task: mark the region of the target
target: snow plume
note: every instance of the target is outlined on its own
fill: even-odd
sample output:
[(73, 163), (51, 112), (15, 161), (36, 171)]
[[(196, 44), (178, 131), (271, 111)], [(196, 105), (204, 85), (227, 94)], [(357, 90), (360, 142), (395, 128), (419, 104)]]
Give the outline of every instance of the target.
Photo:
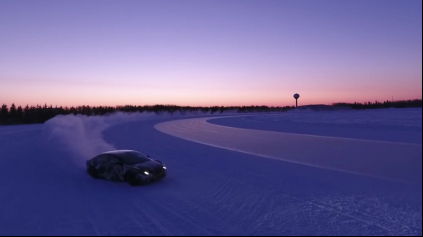
[(106, 151), (114, 150), (115, 148), (112, 144), (108, 144), (102, 137), (102, 132), (109, 127), (115, 124), (133, 121), (145, 120), (157, 115), (150, 113), (135, 113), (131, 114), (121, 113), (117, 113), (107, 116), (91, 116), (91, 117), (79, 115), (58, 116), (50, 120), (45, 123), (45, 132), (50, 142), (55, 143), (73, 153), (75, 157), (79, 158), (75, 161), (79, 164), (86, 160)]

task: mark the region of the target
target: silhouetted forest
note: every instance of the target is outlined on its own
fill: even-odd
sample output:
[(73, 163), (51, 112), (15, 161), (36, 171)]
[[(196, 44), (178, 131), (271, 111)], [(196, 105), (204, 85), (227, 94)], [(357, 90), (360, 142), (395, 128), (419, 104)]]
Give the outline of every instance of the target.
[[(88, 106), (68, 107), (56, 107), (44, 105), (18, 107), (13, 104), (9, 108), (7, 105), (3, 104), (0, 110), (0, 124), (6, 125), (17, 124), (30, 124), (43, 123), (58, 115), (67, 115), (71, 114), (76, 115), (82, 115), (91, 116), (111, 114), (119, 111), (128, 113), (141, 112), (155, 113), (157, 114), (168, 113), (172, 114), (177, 113), (181, 114), (194, 112), (199, 113), (210, 113), (212, 114), (228, 112), (248, 113), (253, 112), (283, 112), (296, 108), (291, 106), (281, 107), (255, 106), (231, 107), (220, 107), (216, 106), (212, 107), (186, 107), (170, 105), (138, 106), (119, 106), (115, 107), (105, 106), (92, 107)], [(332, 105), (335, 107), (350, 107), (353, 109), (370, 109), (393, 108), (422, 108), (422, 100), (409, 100), (407, 101), (394, 101), (359, 103), (337, 103)]]
[(338, 103), (332, 105), (334, 106), (345, 106), (350, 107), (353, 109), (373, 109), (394, 108), (422, 108), (422, 100), (406, 100), (402, 101), (386, 101), (382, 102), (374, 101), (376, 102), (358, 103)]
[(16, 107), (13, 103), (10, 108), (7, 105), (3, 104), (0, 110), (0, 124), (30, 124), (43, 123), (58, 115), (67, 115), (71, 114), (76, 115), (82, 115), (91, 116), (111, 114), (117, 112), (127, 112), (125, 113), (143, 112), (160, 114), (164, 113), (168, 113), (172, 114), (177, 113), (181, 114), (194, 112), (201, 113), (209, 113), (213, 114), (218, 113), (223, 113), (229, 111), (242, 113), (255, 112), (283, 112), (291, 109), (294, 107), (278, 107), (256, 106), (232, 107), (191, 107), (187, 106), (187, 107), (168, 105), (140, 106), (119, 106), (115, 107), (105, 106), (92, 107), (88, 106), (68, 107), (56, 107), (44, 105), (44, 106), (37, 105), (37, 106), (27, 106), (23, 108), (20, 106)]

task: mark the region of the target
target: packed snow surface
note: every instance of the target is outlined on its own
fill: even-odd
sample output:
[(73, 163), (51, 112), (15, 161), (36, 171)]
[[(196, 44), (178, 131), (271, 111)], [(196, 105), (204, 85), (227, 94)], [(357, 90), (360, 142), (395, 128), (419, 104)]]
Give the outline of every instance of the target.
[[(43, 125), (7, 126), (0, 127), (0, 235), (422, 235), (422, 186), (421, 182), (422, 124), (422, 109), (390, 109), (362, 111), (294, 111), (278, 114), (259, 114), (252, 116), (219, 118), (204, 120), (208, 116), (186, 115), (119, 114), (103, 117), (64, 116), (55, 118)], [(84, 171), (84, 161), (97, 154), (112, 149), (131, 149), (140, 151), (165, 162), (168, 168), (168, 176), (162, 181), (143, 187), (131, 187), (126, 184), (91, 179)], [(247, 150), (267, 145), (257, 146), (244, 136), (263, 136), (264, 141), (269, 134), (276, 134), (277, 142), (288, 152), (281, 158), (283, 148), (277, 148), (273, 158), (260, 153), (273, 151), (275, 141), (269, 143), (269, 151)], [(323, 141), (324, 150), (314, 153), (305, 153), (298, 158), (293, 156), (295, 149), (283, 143), (292, 143), (293, 136), (302, 144), (298, 151)], [(206, 127), (194, 137), (192, 133), (180, 135), (185, 128), (173, 126), (189, 118), (194, 124), (205, 120)], [(178, 134), (171, 134), (158, 127), (171, 124)], [(326, 150), (334, 150), (326, 154), (330, 163), (320, 163), (320, 157)], [(371, 161), (359, 157), (354, 164), (354, 154), (366, 155)], [(209, 131), (211, 125), (218, 125), (219, 131)], [(225, 141), (218, 132), (226, 133)], [(334, 169), (332, 160), (338, 161)], [(373, 157), (382, 154), (387, 157)], [(383, 147), (390, 152), (382, 152)], [(221, 141), (234, 143), (228, 145)]]

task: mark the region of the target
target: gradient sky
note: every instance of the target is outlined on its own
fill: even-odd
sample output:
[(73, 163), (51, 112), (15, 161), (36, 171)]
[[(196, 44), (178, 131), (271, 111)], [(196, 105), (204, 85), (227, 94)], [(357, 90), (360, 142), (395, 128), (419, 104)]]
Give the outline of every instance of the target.
[(379, 100), (422, 98), (422, 0), (291, 0), (236, 0), (202, 0), (188, 1), (136, 0), (132, 1), (118, 0), (84, 1), (0, 0), (0, 103), (24, 105), (28, 104), (79, 105), (170, 104), (198, 106), (221, 105), (258, 105), (281, 106), (294, 104), (293, 93), (301, 93), (300, 104), (330, 104), (334, 102), (359, 102)]

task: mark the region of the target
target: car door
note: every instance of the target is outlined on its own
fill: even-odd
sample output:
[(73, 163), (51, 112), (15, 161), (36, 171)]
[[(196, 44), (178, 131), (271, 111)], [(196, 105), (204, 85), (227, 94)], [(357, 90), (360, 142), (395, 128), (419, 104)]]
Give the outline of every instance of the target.
[(107, 175), (110, 164), (110, 156), (106, 155), (101, 155), (97, 157), (96, 162), (96, 168), (99, 176), (107, 179)]
[(108, 180), (117, 181), (124, 181), (123, 162), (122, 164), (121, 160), (116, 157), (109, 155), (105, 158), (105, 162), (107, 162), (106, 171), (106, 177)]

